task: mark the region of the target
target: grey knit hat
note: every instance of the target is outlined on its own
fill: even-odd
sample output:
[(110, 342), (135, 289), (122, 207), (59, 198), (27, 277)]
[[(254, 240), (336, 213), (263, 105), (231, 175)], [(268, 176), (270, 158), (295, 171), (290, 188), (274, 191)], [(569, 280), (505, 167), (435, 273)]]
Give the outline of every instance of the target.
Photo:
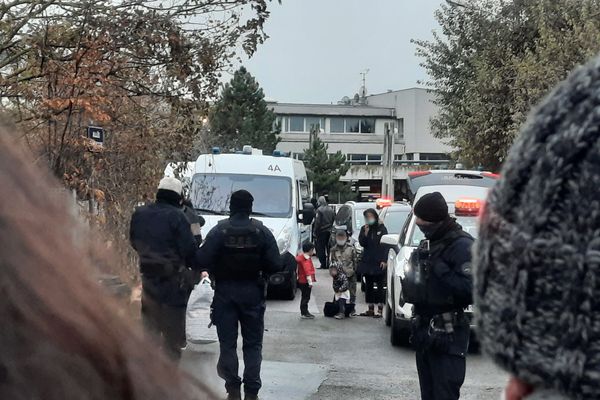
[(532, 385), (556, 390), (572, 399), (600, 399), (600, 57), (588, 65), (577, 69), (533, 111), (510, 152), (497, 185), (491, 192), (482, 218), (480, 234), (476, 246), (474, 262), (478, 334), (485, 352), (511, 373)]

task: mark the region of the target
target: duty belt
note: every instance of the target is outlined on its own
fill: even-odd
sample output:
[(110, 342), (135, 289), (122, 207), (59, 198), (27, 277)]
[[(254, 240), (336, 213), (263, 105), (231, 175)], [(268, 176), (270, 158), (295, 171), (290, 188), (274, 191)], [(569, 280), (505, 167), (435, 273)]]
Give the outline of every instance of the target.
[(462, 324), (466, 322), (465, 313), (461, 310), (459, 311), (453, 311), (435, 315), (431, 319), (429, 325), (429, 333), (454, 333), (454, 327)]

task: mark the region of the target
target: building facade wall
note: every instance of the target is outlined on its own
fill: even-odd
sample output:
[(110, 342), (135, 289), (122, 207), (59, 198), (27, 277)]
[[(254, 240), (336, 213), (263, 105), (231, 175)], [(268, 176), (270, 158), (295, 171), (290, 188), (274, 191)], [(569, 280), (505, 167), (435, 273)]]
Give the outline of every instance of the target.
[(451, 147), (446, 144), (441, 140), (434, 137), (431, 131), (430, 122), (431, 118), (438, 113), (438, 108), (433, 102), (434, 98), (434, 94), (425, 89), (419, 88), (408, 89), (373, 95), (366, 98), (368, 104), (377, 107), (387, 107), (394, 108), (397, 118), (402, 121), (399, 125), (403, 134), (406, 147), (406, 153), (447, 153), (451, 152)]

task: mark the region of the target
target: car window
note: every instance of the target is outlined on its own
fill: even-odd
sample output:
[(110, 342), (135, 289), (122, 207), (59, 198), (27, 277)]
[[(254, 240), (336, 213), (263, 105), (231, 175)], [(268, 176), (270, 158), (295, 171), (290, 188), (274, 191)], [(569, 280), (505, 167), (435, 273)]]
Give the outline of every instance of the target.
[(352, 211), (351, 207), (345, 205), (341, 207), (340, 208), (337, 213), (335, 219), (335, 224), (338, 226), (344, 225), (351, 224), (351, 219)]
[(410, 210), (391, 210), (386, 212), (383, 216), (383, 221), (389, 233), (394, 234), (400, 234), (410, 213)]
[(411, 225), (413, 217), (412, 211), (410, 211), (401, 233), (400, 239), (400, 243), (401, 245), (405, 245), (406, 244), (407, 234)]
[(361, 227), (365, 225), (365, 222), (363, 212), (366, 210), (355, 210), (355, 219), (354, 223), (355, 227), (356, 230), (360, 230)]
[[(478, 218), (473, 216), (468, 217), (457, 217), (457, 221), (463, 228), (463, 230), (471, 235), (476, 239), (478, 235)], [(415, 247), (419, 245), (422, 240), (425, 239), (424, 235), (421, 230), (417, 226), (415, 222), (412, 225), (411, 237), (408, 245)]]

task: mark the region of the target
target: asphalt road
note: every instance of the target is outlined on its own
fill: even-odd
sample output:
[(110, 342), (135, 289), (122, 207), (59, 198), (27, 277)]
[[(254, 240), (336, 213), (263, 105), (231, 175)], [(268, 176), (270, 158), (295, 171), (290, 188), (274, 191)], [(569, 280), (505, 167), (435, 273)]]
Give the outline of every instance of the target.
[[(330, 278), (325, 271), (319, 270), (310, 305), (311, 312), (318, 317), (314, 320), (301, 320), (299, 313), (299, 291), (295, 301), (269, 301), (267, 307), (263, 370), (263, 389), (260, 395), (262, 400), (314, 400), (419, 399), (418, 382), (413, 350), (406, 348), (395, 348), (390, 345), (389, 330), (382, 319), (356, 317), (340, 321), (322, 316), (322, 305), (332, 297)], [(467, 378), (460, 398), (468, 400), (500, 399), (501, 388), (506, 381), (506, 375), (483, 357), (479, 355), (469, 355), (467, 366)], [(182, 366), (190, 372), (211, 385), (225, 395), (222, 381), (217, 377), (215, 368), (218, 351), (218, 344), (206, 345), (190, 345), (183, 355)], [(357, 307), (359, 313), (367, 307), (360, 303)], [(359, 295), (359, 303), (365, 296)]]

